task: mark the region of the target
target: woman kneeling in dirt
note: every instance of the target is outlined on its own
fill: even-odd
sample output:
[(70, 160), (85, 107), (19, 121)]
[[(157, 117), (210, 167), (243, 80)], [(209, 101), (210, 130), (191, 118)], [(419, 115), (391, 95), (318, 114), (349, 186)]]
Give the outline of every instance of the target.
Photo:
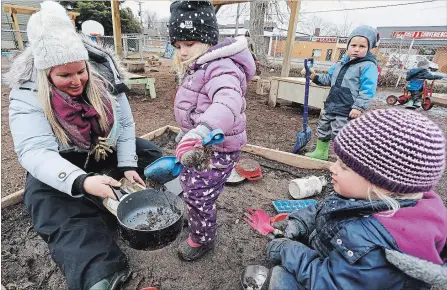
[[(127, 98), (123, 92), (127, 89), (120, 79), (117, 63), (105, 49), (78, 36), (64, 8), (57, 3), (48, 1), (42, 4), (42, 9), (31, 16), (27, 29), (30, 45), (14, 63), (6, 79), (11, 87), (9, 113), (11, 130), (19, 162), (28, 171), (27, 175), (24, 202), (32, 218), (34, 229), (48, 244), (52, 257), (64, 274), (70, 289), (118, 289), (121, 282), (127, 279), (129, 273), (127, 258), (114, 241), (108, 226), (116, 225), (116, 220), (101, 204), (103, 197), (115, 198), (109, 185), (121, 186), (115, 178), (126, 177), (129, 181), (144, 184), (141, 178), (145, 166), (161, 156), (161, 150), (151, 142), (135, 137), (135, 125)], [(110, 177), (94, 173), (105, 173), (109, 168)], [(101, 76), (93, 70), (92, 65), (101, 72)], [(95, 62), (88, 62), (89, 56)]]

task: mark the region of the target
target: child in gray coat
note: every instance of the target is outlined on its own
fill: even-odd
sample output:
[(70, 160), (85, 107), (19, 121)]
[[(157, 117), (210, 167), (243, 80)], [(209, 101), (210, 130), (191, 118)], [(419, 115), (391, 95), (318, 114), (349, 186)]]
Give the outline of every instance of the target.
[(353, 30), (349, 37), (346, 55), (339, 61), (331, 66), (327, 74), (316, 74), (312, 71), (311, 78), (315, 84), (325, 86), (332, 86), (324, 106), (324, 113), (321, 117), (318, 123), (317, 132), (318, 139), (315, 151), (304, 154), (308, 157), (324, 160), (328, 160), (329, 145), (331, 140), (333, 140), (341, 129), (347, 124), (349, 120), (359, 117), (366, 109), (368, 109), (375, 94), (378, 80), (378, 70), (376, 62), (376, 57), (369, 51), (375, 47), (378, 40), (378, 33), (376, 29), (368, 26), (360, 26)]

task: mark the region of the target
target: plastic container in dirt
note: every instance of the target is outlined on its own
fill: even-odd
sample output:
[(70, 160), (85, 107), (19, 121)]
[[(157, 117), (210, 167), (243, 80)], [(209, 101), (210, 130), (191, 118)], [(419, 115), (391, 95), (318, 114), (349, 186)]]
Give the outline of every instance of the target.
[(295, 179), (290, 182), (289, 187), (289, 192), (291, 196), (295, 199), (301, 199), (305, 198), (321, 193), (323, 188), (327, 183), (327, 179), (323, 176), (319, 177), (315, 176), (310, 176), (310, 177)]

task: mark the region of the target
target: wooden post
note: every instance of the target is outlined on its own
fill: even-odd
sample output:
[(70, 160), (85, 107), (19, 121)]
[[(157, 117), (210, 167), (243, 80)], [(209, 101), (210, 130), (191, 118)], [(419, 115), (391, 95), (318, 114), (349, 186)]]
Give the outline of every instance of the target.
[(277, 102), (277, 98), (279, 85), (279, 80), (275, 79), (271, 79), (271, 83), (270, 87), (269, 98), (268, 102), (269, 106), (275, 107)]
[(119, 5), (119, 1), (115, 0), (111, 0), (112, 14), (113, 31), (114, 35), (115, 50), (118, 55), (118, 56), (122, 56), (122, 48), (121, 27), (120, 14)]
[(23, 51), (24, 50), (24, 46), (22, 36), (20, 31), (20, 27), (19, 25), (17, 16), (16, 11), (12, 10), (12, 12), (13, 26), (17, 37), (18, 45), (19, 50)]
[(288, 4), (291, 8), (291, 15), (289, 21), (287, 37), (286, 43), (285, 54), (282, 66), (281, 77), (288, 77), (290, 70), (290, 65), (292, 54), (295, 37), (296, 31), (299, 15), (301, 0), (297, 0), (295, 1), (289, 1)]
[(257, 82), (256, 90), (256, 94), (261, 95), (267, 95), (270, 89), (270, 80), (266, 79), (258, 79)]

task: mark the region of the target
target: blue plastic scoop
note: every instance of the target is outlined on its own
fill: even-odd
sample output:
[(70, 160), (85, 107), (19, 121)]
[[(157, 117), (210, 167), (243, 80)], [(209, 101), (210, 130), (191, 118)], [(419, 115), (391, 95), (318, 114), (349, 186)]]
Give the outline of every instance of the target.
[[(158, 183), (159, 184), (164, 184), (174, 179), (179, 176), (183, 168), (183, 164), (180, 163), (175, 156), (165, 156), (158, 159), (149, 165), (144, 169), (144, 174), (146, 178)], [(220, 129), (216, 129), (211, 132), (202, 142), (203, 147), (210, 146), (218, 144), (224, 142), (224, 132)]]

